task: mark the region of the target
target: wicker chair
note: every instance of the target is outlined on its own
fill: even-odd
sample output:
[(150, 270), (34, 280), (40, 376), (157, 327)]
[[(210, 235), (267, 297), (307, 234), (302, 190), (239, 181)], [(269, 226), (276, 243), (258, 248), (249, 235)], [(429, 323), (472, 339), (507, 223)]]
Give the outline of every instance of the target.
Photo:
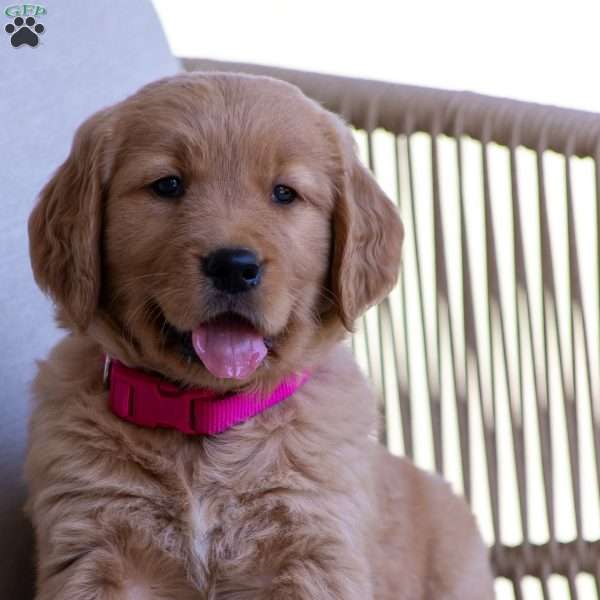
[(393, 452), (406, 454), (422, 466), (442, 472), (471, 503), (490, 546), (499, 597), (597, 599), (600, 585), (600, 433), (599, 268), (598, 249), (600, 178), (600, 115), (460, 92), (452, 92), (251, 65), (183, 59), (187, 70), (222, 70), (264, 74), (290, 81), (328, 108), (342, 115), (354, 128), (366, 161), (400, 208), (407, 231), (403, 269), (398, 287), (380, 306), (368, 312), (352, 342), (358, 359), (380, 390), (386, 426), (384, 440)]

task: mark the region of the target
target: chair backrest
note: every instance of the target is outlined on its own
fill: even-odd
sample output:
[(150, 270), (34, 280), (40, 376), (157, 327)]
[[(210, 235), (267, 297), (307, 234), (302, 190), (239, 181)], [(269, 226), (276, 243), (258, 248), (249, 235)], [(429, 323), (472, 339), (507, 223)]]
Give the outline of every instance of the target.
[(384, 440), (393, 452), (409, 455), (418, 465), (442, 472), (471, 503), (490, 547), (500, 597), (596, 599), (600, 585), (600, 390), (598, 233), (600, 229), (599, 193), (600, 115), (460, 92), (452, 92), (250, 65), (183, 59), (187, 70), (222, 70), (264, 74), (290, 81), (328, 108), (341, 114), (355, 129), (361, 153), (400, 210), (406, 227), (404, 262), (398, 286), (384, 302), (367, 314), (352, 342), (358, 359), (382, 392), (382, 412), (386, 425)]

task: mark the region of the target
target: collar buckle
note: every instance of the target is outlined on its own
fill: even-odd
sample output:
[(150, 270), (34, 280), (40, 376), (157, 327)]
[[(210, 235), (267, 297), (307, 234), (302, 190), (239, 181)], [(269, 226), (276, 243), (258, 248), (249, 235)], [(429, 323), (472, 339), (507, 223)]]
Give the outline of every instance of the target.
[(102, 380), (104, 389), (107, 390), (110, 388), (110, 376), (111, 370), (112, 360), (108, 354), (105, 357)]

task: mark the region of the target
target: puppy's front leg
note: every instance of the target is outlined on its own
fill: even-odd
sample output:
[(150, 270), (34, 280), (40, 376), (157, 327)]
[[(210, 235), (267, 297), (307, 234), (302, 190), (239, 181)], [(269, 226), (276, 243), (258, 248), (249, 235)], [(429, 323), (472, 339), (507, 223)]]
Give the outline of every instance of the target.
[(38, 581), (36, 600), (197, 600), (202, 597), (185, 576), (181, 564), (150, 547), (132, 547), (127, 541), (120, 549), (112, 544), (94, 548), (64, 563), (58, 553), (46, 557), (40, 566)]
[(373, 589), (370, 571), (366, 560), (356, 548), (351, 548), (349, 543), (312, 533), (312, 535), (297, 535), (292, 539), (286, 536), (263, 545), (264, 558), (252, 561), (252, 570), (245, 569), (241, 571), (225, 566), (226, 577), (217, 584), (216, 600), (373, 600)]
[(273, 578), (272, 587), (269, 593), (265, 595), (265, 600), (373, 600), (372, 586), (368, 572), (360, 562), (351, 556), (350, 549), (344, 548), (338, 544), (330, 544), (328, 549), (334, 553), (324, 558), (322, 545), (316, 541), (314, 547), (307, 547), (305, 552), (281, 565), (279, 573)]

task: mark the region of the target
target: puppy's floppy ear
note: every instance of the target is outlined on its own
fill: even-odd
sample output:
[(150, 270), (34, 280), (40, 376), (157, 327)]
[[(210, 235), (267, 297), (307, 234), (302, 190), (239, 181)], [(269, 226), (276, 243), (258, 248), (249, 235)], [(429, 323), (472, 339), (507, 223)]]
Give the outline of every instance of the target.
[(394, 205), (381, 189), (371, 174), (361, 163), (356, 154), (355, 145), (348, 128), (337, 120), (336, 127), (342, 148), (344, 166), (343, 183), (338, 192), (333, 218), (334, 242), (332, 265), (332, 287), (336, 298), (338, 314), (347, 330), (352, 331), (353, 322), (370, 306), (382, 300), (395, 284), (400, 267), (401, 249), (404, 233), (402, 222)]
[(108, 123), (109, 109), (97, 113), (81, 125), (75, 136), (70, 154), (41, 192), (39, 201), (29, 219), (29, 242), (31, 263), (35, 279), (42, 290), (49, 294), (79, 328), (84, 329), (89, 323), (98, 304), (100, 289), (100, 245), (102, 210), (102, 172), (107, 170), (103, 149), (109, 134)]

